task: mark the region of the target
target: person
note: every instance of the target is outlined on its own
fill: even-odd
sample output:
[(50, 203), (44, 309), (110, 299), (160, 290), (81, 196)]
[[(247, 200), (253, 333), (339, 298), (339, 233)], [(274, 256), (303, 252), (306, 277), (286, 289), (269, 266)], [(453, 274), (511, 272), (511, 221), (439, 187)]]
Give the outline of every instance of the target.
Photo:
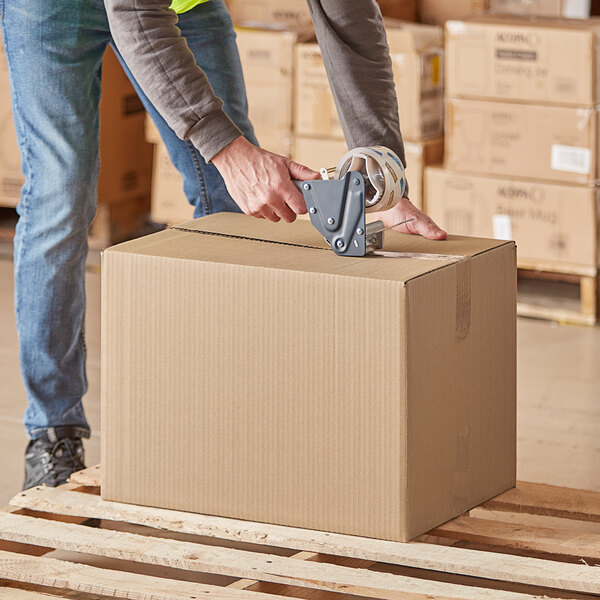
[[(30, 0), (26, 3), (4, 0), (0, 8), (0, 23), (9, 72), (15, 123), (25, 181), (18, 209), (19, 218), (14, 240), (15, 300), (21, 366), (28, 402), (23, 421), (30, 440), (26, 449), (24, 489), (43, 483), (53, 486), (63, 483), (71, 473), (84, 467), (82, 439), (91, 434), (81, 400), (87, 389), (85, 366), (85, 297), (84, 280), (88, 230), (95, 213), (98, 166), (98, 110), (101, 81), (101, 59), (110, 43), (164, 139), (171, 159), (183, 176), (184, 192), (195, 208), (195, 217), (222, 211), (240, 211), (273, 221), (292, 221), (307, 208), (290, 178), (307, 179), (318, 177), (315, 172), (284, 157), (260, 149), (249, 120), (243, 77), (231, 19), (222, 0), (119, 0)], [(386, 145), (405, 161), (392, 74), (381, 14), (374, 0), (351, 3), (340, 0), (308, 0), (348, 145)], [(447, 235), (405, 198), (393, 209), (379, 216), (387, 225), (413, 218), (399, 230), (441, 240)]]

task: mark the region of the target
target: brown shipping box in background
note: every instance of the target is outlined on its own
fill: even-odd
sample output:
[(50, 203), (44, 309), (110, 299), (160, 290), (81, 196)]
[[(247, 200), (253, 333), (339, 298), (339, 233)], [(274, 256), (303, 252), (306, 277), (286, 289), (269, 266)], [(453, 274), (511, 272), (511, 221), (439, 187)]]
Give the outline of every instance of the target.
[(313, 33), (305, 32), (278, 31), (240, 28), (237, 31), (237, 41), (245, 79), (249, 108), (249, 116), (261, 146), (270, 151), (287, 156), (291, 156), (293, 137), (293, 117), (294, 49), (297, 42), (311, 38)]
[(589, 17), (590, 11), (590, 0), (489, 0), (489, 8), (491, 12), (510, 14), (561, 17), (576, 18), (585, 18)]
[[(443, 31), (439, 27), (400, 22), (392, 19), (386, 19), (386, 32), (391, 54), (399, 106), (399, 116), (404, 139), (418, 141), (422, 139), (440, 137), (443, 133)], [(296, 48), (295, 134), (306, 137), (344, 138), (318, 44), (299, 44)]]
[(600, 20), (568, 20), (488, 16), (459, 21), (449, 21), (446, 25), (446, 92), (449, 97), (460, 97), (507, 100), (523, 102), (584, 106), (594, 106), (600, 97), (599, 50)]
[(154, 165), (152, 183), (151, 216), (153, 222), (171, 224), (193, 219), (194, 209), (188, 201), (183, 189), (183, 181), (181, 175), (172, 163), (165, 145), (159, 142), (154, 149)]
[(20, 199), (20, 193), (24, 180), (20, 164), (20, 156), (13, 119), (8, 69), (4, 52), (0, 42), (0, 206), (15, 207)]
[(416, 20), (417, 6), (417, 0), (377, 0), (384, 17), (389, 17), (404, 20), (412, 21)]
[(345, 140), (297, 137), (294, 139), (294, 151), (292, 157), (294, 161), (307, 166), (317, 171), (323, 168), (328, 168), (335, 167), (348, 150)]
[(541, 270), (574, 272), (584, 275), (593, 275), (597, 272), (598, 262), (597, 224), (599, 192), (597, 188), (455, 174), (435, 167), (427, 168), (425, 178), (428, 214), (442, 227), (452, 234), (511, 239), (516, 240), (519, 266)]
[(306, 0), (225, 0), (235, 25), (254, 26), (304, 27), (312, 27), (312, 21)]
[[(516, 458), (516, 284), (514, 243), (455, 237), (441, 243), (393, 232), (387, 236), (387, 250), (416, 253), (414, 258), (371, 257), (348, 259), (334, 255), (310, 223), (275, 224), (245, 216), (220, 213), (111, 248), (103, 253), (102, 278), (102, 497), (111, 500), (402, 541), (406, 541), (515, 485)], [(438, 258), (422, 259), (421, 254), (436, 254)]]
[(443, 162), (444, 148), (444, 140), (441, 138), (436, 140), (430, 140), (423, 142), (405, 142), (404, 147), (407, 166), (406, 171), (409, 187), (409, 197), (412, 203), (419, 209), (426, 210), (425, 200), (423, 195), (424, 183), (424, 169), (429, 165), (439, 165)]
[(597, 110), (593, 109), (478, 101), (474, 100), (446, 99), (445, 166), (454, 171), (526, 178), (577, 184), (594, 185), (598, 176), (597, 155), (598, 134), (597, 129)]
[(488, 8), (488, 0), (419, 0), (418, 8), (418, 12), (420, 20), (427, 23), (442, 25), (448, 20), (453, 19), (461, 19), (476, 14), (482, 14), (486, 12)]
[(102, 94), (100, 104), (100, 171), (98, 185), (98, 203), (117, 203), (147, 195), (149, 205), (152, 170), (152, 145), (145, 140), (145, 124), (146, 112), (134, 89), (113, 52), (110, 47), (105, 54), (103, 62)]
[[(147, 196), (149, 208), (152, 167), (152, 146), (146, 142), (144, 135), (145, 111), (136, 93), (111, 49), (108, 49), (103, 60), (102, 95), (100, 105), (100, 172), (98, 184), (98, 204), (115, 204), (131, 200), (138, 202), (141, 197)], [(20, 160), (13, 120), (5, 55), (0, 47), (0, 206), (16, 206), (20, 198), (20, 188), (24, 181), (20, 166)]]

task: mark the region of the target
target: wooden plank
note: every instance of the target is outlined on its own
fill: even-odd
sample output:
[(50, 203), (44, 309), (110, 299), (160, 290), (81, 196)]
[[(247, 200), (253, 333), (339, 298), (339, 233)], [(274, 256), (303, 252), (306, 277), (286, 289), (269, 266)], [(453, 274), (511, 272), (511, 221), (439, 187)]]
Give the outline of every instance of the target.
[(580, 265), (565, 265), (564, 263), (549, 261), (541, 261), (521, 258), (517, 258), (517, 266), (519, 270), (519, 275), (528, 276), (527, 272), (531, 273), (531, 276), (534, 277), (539, 274), (548, 273), (589, 276), (592, 277), (596, 275), (597, 271), (595, 267)]
[(516, 512), (559, 517), (584, 521), (600, 522), (600, 492), (577, 490), (541, 484), (519, 483), (516, 487), (486, 502), (480, 506), (494, 510)]
[(596, 324), (596, 316), (586, 315), (575, 310), (567, 310), (555, 307), (548, 307), (517, 301), (517, 315), (523, 317), (528, 317), (576, 325), (581, 325), (592, 326)]
[(96, 487), (100, 487), (101, 483), (101, 469), (100, 465), (95, 465), (97, 466), (90, 467), (74, 473), (69, 477), (69, 483), (76, 484), (81, 486)]
[[(231, 587), (237, 589), (247, 589), (259, 583), (257, 580), (247, 579), (242, 579), (234, 582), (230, 584), (226, 587)], [(317, 553), (301, 551), (302, 552), (297, 553), (290, 557), (291, 558), (302, 560), (313, 560), (319, 556)]]
[[(532, 595), (413, 578), (405, 576), (272, 555), (215, 546), (106, 530), (12, 514), (1, 514), (0, 519), (0, 534), (1, 538), (45, 545), (50, 543), (56, 548), (108, 557), (205, 573), (212, 573), (320, 590), (391, 600), (438, 598), (468, 600), (532, 600)], [(0, 577), (8, 577), (1, 570)]]
[(106, 569), (48, 558), (33, 557), (0, 551), (0, 577), (11, 580), (62, 589), (66, 589), (113, 598), (125, 598), (129, 600), (192, 600), (201, 598), (213, 598), (219, 600), (283, 600), (283, 596), (250, 592), (223, 587), (174, 580)]
[(582, 311), (584, 314), (596, 316), (598, 308), (597, 279), (596, 277), (581, 277), (580, 288)]
[(264, 545), (302, 550), (451, 573), (581, 592), (596, 593), (600, 591), (600, 570), (583, 565), (561, 564), (546, 560), (489, 553), (465, 549), (414, 542), (406, 544), (368, 538), (251, 522), (179, 511), (129, 505), (101, 500), (98, 496), (66, 491), (56, 488), (35, 488), (18, 494), (10, 503), (33, 509), (126, 522), (190, 534)]
[(50, 599), (57, 600), (58, 596), (24, 589), (0, 587), (0, 600), (46, 600)]
[(432, 533), (466, 541), (481, 543), (495, 547), (516, 549), (572, 557), (576, 559), (589, 558), (600, 560), (600, 534), (580, 533), (574, 536), (573, 531), (549, 529), (469, 517), (460, 517), (435, 529)]

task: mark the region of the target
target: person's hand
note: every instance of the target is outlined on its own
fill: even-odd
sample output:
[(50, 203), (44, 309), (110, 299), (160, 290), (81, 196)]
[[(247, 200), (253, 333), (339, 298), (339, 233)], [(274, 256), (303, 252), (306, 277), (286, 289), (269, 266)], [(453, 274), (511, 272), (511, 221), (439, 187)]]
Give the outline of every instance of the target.
[(221, 174), (232, 197), (245, 214), (275, 222), (282, 220), (289, 223), (293, 222), (298, 214), (305, 214), (307, 210), (303, 195), (292, 183), (292, 179), (306, 180), (319, 178), (319, 173), (314, 171), (287, 158), (258, 148), (240, 136), (213, 157), (212, 161)]
[(417, 234), (432, 240), (443, 240), (447, 238), (447, 233), (439, 227), (436, 224), (432, 219), (420, 210), (415, 207), (407, 198), (403, 197), (394, 207), (386, 211), (381, 212), (371, 213), (375, 217), (383, 222), (388, 227), (407, 220), (412, 219), (412, 220), (404, 224), (394, 228), (394, 230), (404, 233)]

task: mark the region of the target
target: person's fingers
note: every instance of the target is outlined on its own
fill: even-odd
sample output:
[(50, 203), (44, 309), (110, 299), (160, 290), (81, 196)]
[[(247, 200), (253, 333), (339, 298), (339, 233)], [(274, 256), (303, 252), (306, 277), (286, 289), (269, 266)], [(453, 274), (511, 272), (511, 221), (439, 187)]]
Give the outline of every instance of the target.
[(434, 240), (442, 240), (447, 238), (447, 233), (437, 226), (433, 220), (422, 212), (416, 212), (410, 215), (407, 215), (407, 219), (413, 219), (396, 229), (406, 233), (417, 234), (429, 239)]
[(289, 159), (287, 166), (291, 179), (308, 180), (321, 178), (319, 172), (313, 170), (305, 166), (290, 160)]
[(277, 206), (273, 207), (275, 214), (280, 218), (287, 223), (292, 223), (296, 218), (296, 214), (292, 208), (282, 200)]

